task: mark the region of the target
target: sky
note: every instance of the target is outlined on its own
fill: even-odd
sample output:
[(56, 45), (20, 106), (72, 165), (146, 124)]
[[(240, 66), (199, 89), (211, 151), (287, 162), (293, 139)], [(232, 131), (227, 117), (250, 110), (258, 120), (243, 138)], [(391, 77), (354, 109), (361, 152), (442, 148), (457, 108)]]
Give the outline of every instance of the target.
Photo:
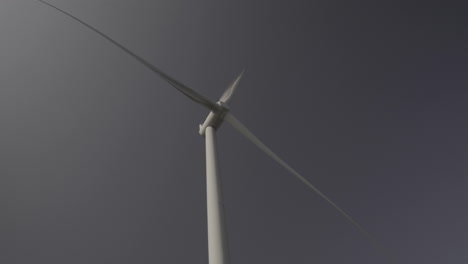
[[(138, 0), (48, 0), (54, 4), (91, 24), (179, 80), (215, 101), (234, 78), (245, 68), (245, 74), (231, 103), (231, 112), (273, 150), (354, 218), (390, 252), (396, 263), (467, 263), (468, 139), (468, 40), (466, 8), (448, 1), (433, 2), (393, 1), (268, 1), (182, 0), (160, 1)], [(33, 0), (1, 0), (0, 8), (0, 262), (8, 264), (47, 263), (114, 263), (208, 263), (207, 246), (204, 139), (198, 133), (198, 125), (204, 121), (208, 111), (186, 98), (150, 71), (98, 35), (53, 9)], [(327, 263), (390, 263), (361, 233), (328, 204), (226, 124), (218, 130), (217, 136), (231, 263)]]

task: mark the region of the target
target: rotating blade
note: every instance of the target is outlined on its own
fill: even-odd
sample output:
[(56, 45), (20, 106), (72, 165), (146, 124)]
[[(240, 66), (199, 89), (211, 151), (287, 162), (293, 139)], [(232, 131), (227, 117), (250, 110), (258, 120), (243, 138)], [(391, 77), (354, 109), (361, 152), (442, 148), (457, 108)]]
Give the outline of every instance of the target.
[(227, 103), (229, 103), (230, 102), (235, 91), (243, 75), (245, 70), (242, 70), (242, 71), (239, 75), (230, 85), (225, 91), (222, 96), (221, 95), (220, 101)]
[(185, 95), (192, 100), (202, 105), (211, 110), (216, 110), (220, 107), (204, 96), (180, 82), (170, 76), (152, 64), (135, 53), (113, 39), (99, 30), (78, 18), (59, 8), (49, 3), (42, 0), (36, 0), (50, 7), (55, 9), (80, 23), (104, 38), (119, 48), (142, 64), (149, 69), (160, 76), (163, 79), (170, 84), (180, 92)]
[(263, 143), (248, 129), (236, 118), (232, 114), (228, 113), (224, 118), (225, 121), (229, 123), (238, 131), (250, 141), (289, 172), (292, 174), (313, 191), (322, 198), (334, 208), (345, 218), (359, 230), (373, 245), (377, 249), (390, 259), (391, 259), (390, 255), (387, 250), (383, 247), (358, 223), (354, 219), (338, 206), (317, 188), (304, 177), (297, 172)]

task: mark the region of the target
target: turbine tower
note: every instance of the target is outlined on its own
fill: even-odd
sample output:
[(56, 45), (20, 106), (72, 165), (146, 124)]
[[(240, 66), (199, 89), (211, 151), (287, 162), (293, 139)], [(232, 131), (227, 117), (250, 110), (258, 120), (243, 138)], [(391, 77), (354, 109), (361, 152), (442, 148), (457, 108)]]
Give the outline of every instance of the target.
[(199, 132), (205, 139), (206, 155), (206, 179), (207, 201), (208, 248), (209, 264), (229, 264), (229, 255), (227, 243), (226, 228), (224, 220), (224, 209), (222, 197), (222, 190), (217, 161), (216, 138), (216, 131), (225, 120), (227, 122), (250, 141), (297, 178), (333, 207), (362, 233), (366, 236), (377, 249), (387, 256), (388, 252), (375, 241), (371, 235), (345, 212), (313, 185), (304, 177), (298, 173), (263, 143), (235, 117), (230, 113), (230, 109), (228, 105), (243, 75), (244, 71), (231, 83), (216, 103), (180, 82), (170, 76), (146, 60), (97, 29), (76, 17), (61, 9), (53, 5), (42, 0), (36, 0), (51, 7), (73, 19), (90, 29), (101, 36), (132, 57), (166, 81), (180, 92), (190, 99), (210, 110), (209, 114), (203, 124), (200, 125)]

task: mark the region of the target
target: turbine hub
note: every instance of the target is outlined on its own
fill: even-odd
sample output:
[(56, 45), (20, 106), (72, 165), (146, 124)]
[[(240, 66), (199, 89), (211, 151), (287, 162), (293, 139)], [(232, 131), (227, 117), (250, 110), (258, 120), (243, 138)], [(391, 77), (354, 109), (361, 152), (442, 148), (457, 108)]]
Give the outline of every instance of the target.
[(221, 101), (219, 101), (215, 104), (219, 105), (219, 109), (211, 111), (204, 122), (204, 123), (199, 126), (199, 131), (200, 135), (204, 136), (206, 128), (210, 126), (214, 128), (214, 129), (218, 129), (220, 127), (224, 120), (225, 115), (229, 112), (229, 108), (227, 104)]

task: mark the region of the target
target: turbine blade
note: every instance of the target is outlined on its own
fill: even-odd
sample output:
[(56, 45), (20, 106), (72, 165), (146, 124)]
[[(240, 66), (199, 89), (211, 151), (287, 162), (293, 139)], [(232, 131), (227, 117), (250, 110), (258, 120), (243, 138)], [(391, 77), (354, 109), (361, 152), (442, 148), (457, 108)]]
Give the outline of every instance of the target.
[(366, 230), (349, 215), (325, 195), (317, 188), (304, 177), (297, 172), (284, 161), (262, 142), (235, 117), (229, 113), (224, 117), (224, 120), (231, 124), (231, 125), (255, 145), (297, 178), (308, 187), (333, 207), (352, 224), (367, 238), (368, 238), (373, 245), (374, 246), (385, 255), (389, 257), (388, 251), (377, 242)]
[(136, 54), (127, 48), (99, 30), (78, 18), (55, 6), (49, 3), (42, 0), (36, 0), (50, 7), (55, 9), (73, 19), (80, 23), (104, 38), (119, 48), (142, 64), (149, 69), (160, 76), (163, 79), (170, 84), (180, 92), (185, 95), (192, 100), (202, 105), (211, 110), (216, 110), (220, 107), (210, 100), (199, 93), (173, 78), (146, 60)]
[(239, 75), (230, 85), (225, 91), (222, 96), (221, 95), (220, 101), (227, 103), (229, 103), (230, 102), (233, 95), (244, 73), (245, 69), (239, 74)]

